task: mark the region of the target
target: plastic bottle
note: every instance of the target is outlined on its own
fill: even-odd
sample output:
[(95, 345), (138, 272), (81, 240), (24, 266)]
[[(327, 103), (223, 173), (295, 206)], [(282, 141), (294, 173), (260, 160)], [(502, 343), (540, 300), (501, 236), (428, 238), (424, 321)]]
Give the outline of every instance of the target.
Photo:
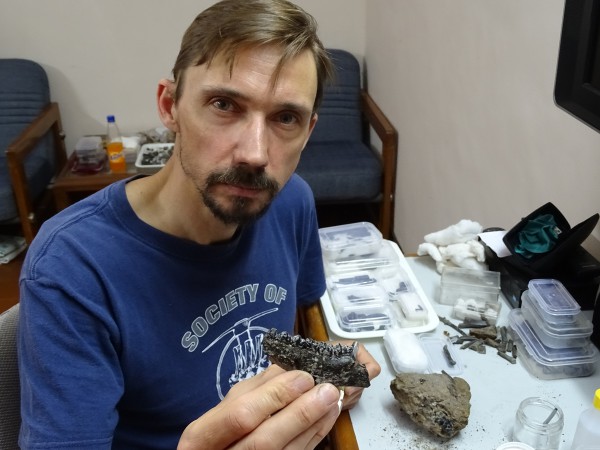
[(121, 135), (113, 115), (107, 115), (107, 130), (106, 134), (107, 150), (109, 165), (112, 172), (126, 172), (126, 162), (123, 150), (123, 143)]
[(596, 389), (592, 404), (593, 407), (585, 410), (581, 413), (572, 444), (571, 450), (591, 448), (595, 448), (600, 445), (600, 389)]

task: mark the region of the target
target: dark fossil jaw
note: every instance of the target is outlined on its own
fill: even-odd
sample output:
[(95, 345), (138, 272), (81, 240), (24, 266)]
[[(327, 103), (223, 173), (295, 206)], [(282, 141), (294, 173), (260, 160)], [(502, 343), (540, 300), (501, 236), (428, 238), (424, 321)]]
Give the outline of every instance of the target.
[(285, 332), (278, 333), (276, 329), (272, 329), (263, 336), (263, 349), (273, 363), (278, 365), (286, 370), (292, 370), (296, 369), (306, 371), (312, 375), (316, 383), (331, 383), (339, 387), (346, 386), (366, 387), (370, 385), (368, 373), (365, 366), (357, 362), (356, 357), (357, 344), (350, 346), (346, 346), (339, 344), (333, 345), (323, 342), (303, 338), (299, 336), (292, 336)]

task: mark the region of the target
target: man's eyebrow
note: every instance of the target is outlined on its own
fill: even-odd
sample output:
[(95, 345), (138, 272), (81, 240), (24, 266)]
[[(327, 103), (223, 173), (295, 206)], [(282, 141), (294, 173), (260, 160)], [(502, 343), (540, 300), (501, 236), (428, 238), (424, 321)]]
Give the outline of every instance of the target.
[(230, 98), (248, 100), (249, 97), (236, 90), (230, 88), (220, 87), (207, 86), (201, 89), (205, 97), (228, 97)]
[[(220, 87), (208, 86), (202, 89), (204, 97), (223, 97), (235, 99), (240, 99), (246, 101), (250, 100), (249, 96), (237, 90), (225, 87)], [(296, 102), (283, 102), (278, 105), (280, 110), (285, 110), (296, 111), (301, 114), (309, 116), (313, 114), (313, 109)]]
[(297, 103), (291, 102), (285, 102), (280, 105), (281, 109), (285, 110), (294, 111), (298, 112), (300, 114), (309, 116), (313, 114), (313, 109)]

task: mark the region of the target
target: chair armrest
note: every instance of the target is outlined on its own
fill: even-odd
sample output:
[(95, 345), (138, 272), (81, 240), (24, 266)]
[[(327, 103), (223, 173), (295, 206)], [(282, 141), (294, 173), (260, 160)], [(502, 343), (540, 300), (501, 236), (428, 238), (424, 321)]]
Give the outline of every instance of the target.
[(57, 166), (62, 167), (66, 162), (66, 151), (64, 148), (64, 135), (61, 124), (59, 108), (57, 103), (52, 102), (45, 107), (31, 124), (29, 124), (9, 146), (6, 152), (9, 163), (21, 164), (39, 141), (50, 129), (54, 127), (55, 141), (55, 145), (62, 145), (63, 152), (57, 152)]
[[(303, 337), (321, 341), (329, 341), (329, 336), (325, 324), (322, 311), (319, 302), (316, 302), (308, 307), (298, 308), (298, 325), (300, 333)], [(348, 409), (341, 412), (341, 413), (329, 434), (329, 438), (333, 449), (355, 450), (359, 450)]]
[(36, 145), (50, 130), (53, 134), (54, 140), (53, 144), (56, 161), (55, 168), (55, 175), (66, 165), (66, 151), (58, 103), (52, 102), (45, 107), (31, 124), (26, 127), (9, 145), (6, 151), (7, 163), (19, 215), (19, 219), (23, 226), (25, 238), (29, 244), (33, 239), (34, 235), (33, 223), (36, 219), (24, 167), (24, 162), (26, 158)]
[(361, 96), (363, 115), (368, 125), (373, 128), (382, 143), (381, 156), (383, 167), (382, 193), (383, 193), (380, 229), (384, 238), (391, 239), (394, 210), (393, 212), (396, 178), (397, 151), (398, 143), (398, 134), (395, 128), (372, 98), (366, 91), (362, 91)]

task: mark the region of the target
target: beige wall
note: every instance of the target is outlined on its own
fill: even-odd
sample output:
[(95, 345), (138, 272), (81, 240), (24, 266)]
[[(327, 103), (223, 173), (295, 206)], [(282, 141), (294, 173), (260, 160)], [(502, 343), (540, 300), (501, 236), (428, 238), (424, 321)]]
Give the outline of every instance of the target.
[[(553, 201), (573, 225), (600, 210), (600, 135), (554, 106), (552, 95), (564, 0), (368, 0), (297, 0), (320, 21), (321, 36), (328, 47), (345, 48), (366, 61), (370, 91), (398, 129), (400, 138), (396, 203), (396, 233), (405, 251), (414, 252), (425, 234), (447, 226), (467, 217), (487, 226), (510, 227), (524, 215), (547, 201)], [(180, 36), (194, 16), (213, 1), (85, 0), (0, 0), (0, 57), (26, 57), (40, 62), (49, 72), (53, 99), (60, 102), (69, 148), (81, 134), (103, 132), (105, 115), (115, 113), (125, 133), (159, 125), (153, 101), (157, 79), (168, 76), (178, 49)]]
[[(395, 224), (395, 231), (405, 251), (415, 251), (426, 233), (447, 227), (463, 218), (477, 220), (484, 226), (512, 227), (524, 215), (551, 200), (573, 225), (600, 211), (600, 134), (558, 109), (553, 102), (553, 90), (564, 0), (370, 0), (367, 12), (367, 67), (370, 91), (400, 131)], [(600, 236), (596, 227), (595, 238)]]
[[(0, 57), (18, 57), (32, 59), (43, 65), (49, 76), (53, 100), (59, 102), (67, 138), (67, 147), (72, 148), (81, 135), (104, 132), (106, 114), (115, 114), (123, 133), (132, 133), (160, 125), (154, 99), (157, 83), (161, 77), (168, 77), (178, 51), (182, 34), (197, 14), (211, 4), (212, 0), (177, 0), (173, 2), (153, 0), (56, 0), (50, 1), (28, 0), (0, 0)], [(344, 48), (363, 59), (366, 39), (364, 21), (366, 0), (298, 0), (298, 4), (314, 15), (320, 24), (321, 36), (326, 46)]]

